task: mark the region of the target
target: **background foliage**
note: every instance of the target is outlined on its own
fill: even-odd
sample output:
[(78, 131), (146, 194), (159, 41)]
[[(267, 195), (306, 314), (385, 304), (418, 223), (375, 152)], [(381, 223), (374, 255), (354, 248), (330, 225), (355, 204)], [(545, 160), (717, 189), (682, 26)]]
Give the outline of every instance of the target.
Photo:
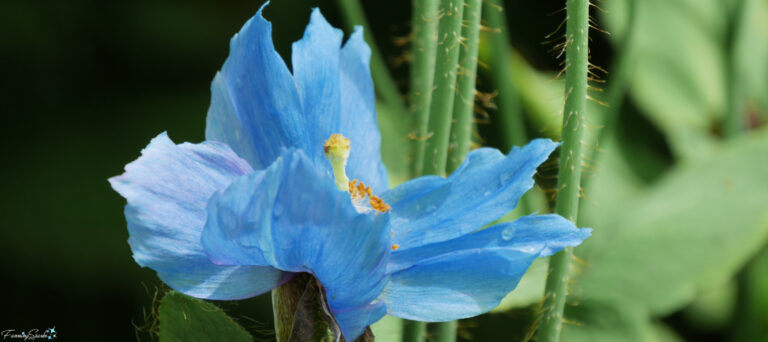
[[(622, 0), (604, 0), (592, 13), (598, 25), (612, 35), (592, 31), (591, 62), (611, 72), (593, 71), (609, 82), (592, 84), (608, 91), (591, 95), (612, 106), (592, 104), (580, 225), (596, 228), (592, 238), (576, 251), (577, 260), (564, 337), (565, 341), (624, 340), (647, 341), (768, 340), (768, 253), (763, 252), (768, 231), (768, 136), (764, 123), (768, 120), (768, 1), (762, 0)], [(0, 4), (0, 61), (2, 68), (3, 139), (6, 147), (2, 165), (2, 271), (4, 285), (0, 329), (57, 328), (60, 337), (109, 336), (110, 340), (150, 340), (158, 311), (154, 304), (166, 289), (150, 270), (139, 268), (130, 257), (121, 198), (109, 188), (106, 178), (121, 173), (124, 164), (136, 158), (149, 139), (166, 129), (175, 141), (202, 141), (211, 78), (227, 56), (229, 39), (260, 5), (261, 1), (133, 1), (9, 1)], [(544, 38), (563, 20), (562, 1), (504, 1), (513, 50), (508, 79), (515, 83), (529, 135), (558, 138), (563, 94), (555, 45)], [(546, 261), (536, 263), (519, 287), (495, 313), (460, 322), (460, 338), (479, 341), (526, 338), (532, 328), (546, 270)], [(403, 93), (407, 93), (410, 1), (364, 2), (373, 32)], [(275, 40), (283, 57), (290, 54), (290, 43), (300, 37), (312, 7), (319, 7), (334, 26), (343, 26), (335, 1), (274, 0), (265, 14), (274, 24)], [(258, 339), (269, 340), (272, 316), (268, 295), (219, 305)], [(383, 153), (395, 181), (404, 179), (407, 169), (403, 123), (390, 108), (379, 108), (386, 149)], [(509, 148), (494, 107), (478, 102), (476, 143)], [(552, 194), (554, 165), (540, 169), (539, 190), (529, 195), (537, 212), (547, 211), (546, 197)], [(480, 63), (478, 90), (493, 94), (492, 71)], [(375, 328), (380, 341), (397, 335), (397, 322), (387, 319)], [(730, 139), (725, 121), (736, 115), (749, 130)], [(489, 41), (494, 28), (483, 33), (480, 62), (489, 59)]]

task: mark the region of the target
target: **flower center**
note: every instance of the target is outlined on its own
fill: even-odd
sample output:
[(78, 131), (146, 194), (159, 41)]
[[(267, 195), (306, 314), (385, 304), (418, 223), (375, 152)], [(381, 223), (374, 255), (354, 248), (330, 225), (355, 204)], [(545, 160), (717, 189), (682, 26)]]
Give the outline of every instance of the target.
[(381, 213), (385, 213), (392, 209), (382, 199), (372, 194), (371, 188), (362, 183), (357, 180), (349, 181), (345, 171), (350, 151), (351, 144), (349, 139), (340, 134), (336, 133), (330, 136), (324, 143), (324, 150), (326, 158), (331, 162), (336, 185), (339, 190), (349, 193), (352, 202), (358, 212), (367, 212), (373, 210)]

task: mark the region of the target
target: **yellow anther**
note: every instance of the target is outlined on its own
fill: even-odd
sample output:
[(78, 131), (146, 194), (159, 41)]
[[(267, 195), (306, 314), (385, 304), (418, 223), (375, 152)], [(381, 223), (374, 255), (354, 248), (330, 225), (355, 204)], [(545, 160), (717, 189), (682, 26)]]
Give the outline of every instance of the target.
[(372, 194), (371, 188), (367, 186), (363, 183), (356, 180), (354, 180), (348, 183), (348, 187), (351, 199), (355, 202), (363, 200), (368, 196), (368, 202), (371, 208), (381, 213), (385, 213), (391, 209), (391, 207), (385, 203), (382, 199)]
[(401, 246), (397, 244), (393, 244), (392, 246), (392, 250), (395, 251)]
[(372, 208), (382, 213), (386, 213), (387, 211), (391, 210), (391, 207), (384, 202), (383, 200), (378, 197), (373, 195), (369, 195), (369, 202)]
[(324, 142), (324, 150), (326, 158), (331, 162), (336, 185), (341, 191), (349, 191), (349, 180), (345, 173), (345, 169), (350, 152), (350, 140), (342, 135), (340, 134), (332, 134), (329, 139)]

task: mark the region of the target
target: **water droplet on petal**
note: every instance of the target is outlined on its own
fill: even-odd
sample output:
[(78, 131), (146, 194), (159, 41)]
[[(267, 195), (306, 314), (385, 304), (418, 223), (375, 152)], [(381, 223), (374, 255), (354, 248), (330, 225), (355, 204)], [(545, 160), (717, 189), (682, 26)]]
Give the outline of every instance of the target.
[(506, 228), (502, 233), (502, 239), (506, 240), (510, 240), (511, 239), (515, 236), (516, 230), (515, 228)]

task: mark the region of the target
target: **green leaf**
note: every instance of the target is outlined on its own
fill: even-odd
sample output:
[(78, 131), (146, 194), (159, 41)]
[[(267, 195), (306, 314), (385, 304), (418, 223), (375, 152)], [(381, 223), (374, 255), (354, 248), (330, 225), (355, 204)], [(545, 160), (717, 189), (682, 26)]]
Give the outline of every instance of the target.
[(641, 308), (631, 305), (617, 305), (617, 303), (602, 303), (588, 300), (585, 302), (566, 307), (566, 322), (563, 326), (562, 342), (571, 342), (613, 341), (636, 342), (679, 342), (683, 341), (673, 330), (661, 323), (653, 322), (648, 313)]
[(175, 292), (169, 292), (161, 301), (159, 312), (159, 331), (160, 341), (167, 342), (180, 341), (184, 342), (197, 341), (253, 341), (252, 336), (219, 308), (213, 304)]
[[(635, 36), (629, 49), (633, 52), (633, 68), (629, 76), (631, 94), (643, 111), (666, 135), (676, 155), (682, 157), (703, 155), (714, 148), (710, 131), (725, 110), (726, 77), (722, 38), (726, 18), (722, 15), (723, 7), (719, 0), (637, 0)], [(626, 21), (627, 0), (606, 2), (606, 8), (610, 15), (604, 15), (608, 30), (622, 36)]]
[[(630, 303), (646, 308), (653, 314), (663, 315), (679, 309), (692, 300), (698, 290), (725, 282), (764, 244), (768, 235), (768, 214), (765, 207), (768, 200), (768, 160), (762, 157), (768, 155), (768, 131), (764, 130), (730, 142), (708, 157), (681, 163), (662, 177), (653, 187), (620, 203), (611, 203), (611, 210), (605, 210), (595, 207), (592, 217), (601, 213), (604, 218), (591, 237), (578, 250), (577, 256), (582, 259), (581, 276), (574, 284), (574, 288), (581, 297), (609, 302)], [(587, 201), (582, 201), (585, 206), (594, 205)]]
[(761, 109), (764, 120), (768, 120), (768, 76), (768, 30), (768, 2), (757, 0), (744, 0), (742, 21), (737, 29), (739, 33), (735, 43), (735, 48), (738, 77), (744, 84), (743, 88), (746, 93), (747, 98)]
[(565, 314), (567, 318), (566, 322), (563, 326), (562, 341), (567, 342), (618, 341), (642, 342), (647, 341), (654, 341), (654, 332), (647, 313), (640, 308), (629, 305), (618, 306), (592, 301), (588, 301), (577, 305), (567, 306)]

